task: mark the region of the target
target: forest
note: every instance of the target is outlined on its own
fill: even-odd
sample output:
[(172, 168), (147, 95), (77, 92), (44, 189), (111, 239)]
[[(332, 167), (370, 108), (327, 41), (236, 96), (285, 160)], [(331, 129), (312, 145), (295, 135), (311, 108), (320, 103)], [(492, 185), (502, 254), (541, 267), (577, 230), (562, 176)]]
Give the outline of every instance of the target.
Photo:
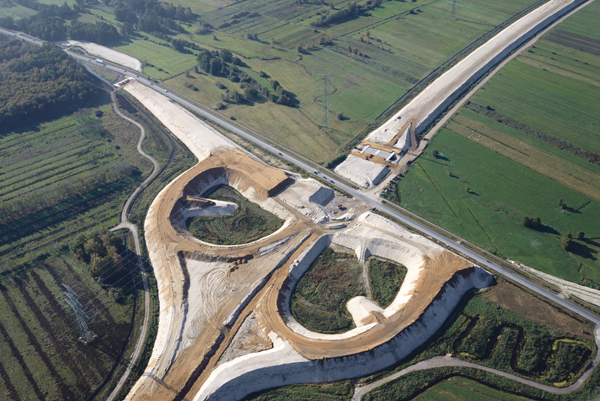
[(6, 36), (0, 34), (0, 133), (9, 129), (22, 121), (43, 119), (50, 114), (94, 98), (99, 94), (99, 90), (86, 70), (57, 46), (46, 44), (39, 46), (22, 42), (18, 40), (8, 40)]

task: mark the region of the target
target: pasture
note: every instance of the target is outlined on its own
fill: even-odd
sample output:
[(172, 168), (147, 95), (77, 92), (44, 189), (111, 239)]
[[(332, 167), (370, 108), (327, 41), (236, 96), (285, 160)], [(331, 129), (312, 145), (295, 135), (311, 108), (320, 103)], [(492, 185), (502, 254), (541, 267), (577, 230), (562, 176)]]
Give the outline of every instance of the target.
[[(427, 150), (397, 184), (395, 201), (403, 207), (499, 256), (518, 261), (556, 276), (575, 282), (584, 283), (590, 280), (600, 283), (600, 267), (596, 255), (598, 244), (591, 238), (600, 237), (599, 227), (596, 223), (600, 212), (600, 203), (529, 168), (511, 160), (449, 130), (442, 130), (433, 140)], [(561, 237), (570, 231), (574, 235), (580, 231), (584, 232), (587, 238), (580, 243), (582, 251), (579, 258), (561, 248)], [(540, 218), (543, 226), (539, 231), (520, 225), (524, 216)], [(561, 198), (569, 209), (561, 209), (558, 205)], [(431, 155), (433, 150), (438, 150), (440, 155), (437, 159)]]
[(502, 392), (484, 385), (478, 382), (461, 377), (454, 377), (437, 384), (413, 399), (416, 401), (438, 401), (446, 400), (451, 401), (455, 400), (470, 401), (520, 401), (529, 400), (531, 399)]
[[(580, 33), (592, 17), (600, 13), (600, 4), (592, 3), (554, 29), (510, 63), (484, 85), (468, 103), (459, 110), (432, 141), (427, 153), (423, 155), (397, 184), (397, 196), (393, 199), (408, 209), (502, 257), (519, 261), (540, 270), (571, 281), (591, 285), (600, 284), (599, 242), (600, 232), (596, 223), (600, 218), (600, 139), (600, 51), (600, 40), (594, 38), (598, 29), (591, 27), (589, 37)], [(568, 252), (561, 247), (561, 238), (570, 233), (574, 236), (579, 232), (586, 234)], [(535, 231), (520, 224), (524, 216), (540, 218), (543, 226)], [(437, 158), (430, 155), (435, 149), (442, 155)]]
[[(520, 13), (540, 4), (532, 0), (500, 1), (491, 6), (483, 0), (468, 0), (457, 4), (456, 21), (449, 21), (451, 2), (418, 0), (414, 2), (389, 1), (340, 23), (315, 27), (309, 25), (321, 18), (346, 8), (351, 2), (337, 1), (330, 4), (303, 3), (284, 4), (262, 0), (251, 0), (211, 10), (216, 4), (182, 2), (200, 14), (199, 22), (183, 26), (186, 31), (176, 37), (212, 50), (227, 49), (240, 56), (255, 74), (261, 71), (280, 81), (285, 89), (295, 93), (299, 107), (289, 108), (267, 102), (230, 106), (221, 112), (261, 134), (319, 163), (325, 163), (347, 148), (352, 140), (363, 133), (380, 115), (420, 81), (453, 57), (460, 58), (459, 52), (483, 37), (490, 35)], [(220, 100), (220, 94), (208, 82), (221, 80), (214, 76), (199, 77), (198, 91), (183, 90), (184, 79), (181, 74), (195, 65), (195, 50), (185, 54), (152, 42), (164, 42), (150, 35), (139, 33), (112, 48), (154, 65), (144, 67), (144, 74), (164, 80), (166, 84), (211, 107)], [(328, 80), (329, 118), (332, 130), (328, 132), (320, 130), (324, 120), (324, 75)], [(209, 24), (214, 28), (206, 34), (195, 34), (201, 23)], [(319, 44), (323, 36), (329, 43)], [(256, 35), (256, 39), (249, 39), (248, 34)]]

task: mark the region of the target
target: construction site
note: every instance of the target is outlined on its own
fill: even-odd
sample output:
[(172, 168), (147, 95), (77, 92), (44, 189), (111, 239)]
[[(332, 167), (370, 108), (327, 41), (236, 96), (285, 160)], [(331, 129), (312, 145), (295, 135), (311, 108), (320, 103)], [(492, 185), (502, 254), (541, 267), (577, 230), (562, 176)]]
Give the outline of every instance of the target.
[[(431, 241), (373, 213), (365, 203), (324, 186), (315, 180), (268, 166), (229, 141), (219, 133), (161, 94), (134, 81), (123, 87), (160, 119), (198, 157), (199, 163), (166, 186), (152, 203), (145, 221), (145, 238), (157, 282), (160, 305), (159, 328), (152, 355), (145, 372), (128, 395), (129, 400), (240, 399), (253, 392), (293, 383), (324, 382), (365, 375), (395, 364), (433, 335), (467, 291), (487, 287), (492, 281), (492, 275)], [(341, 334), (323, 334), (307, 330), (295, 320), (290, 311), (290, 298), (298, 281), (321, 252), (329, 245), (341, 246), (356, 254), (359, 261), (375, 256), (396, 262), (408, 268), (406, 278), (391, 305), (384, 309), (364, 296), (352, 298), (347, 306), (355, 327)], [(213, 188), (230, 186), (248, 199), (285, 222), (277, 231), (246, 244), (216, 245), (193, 238), (184, 222), (192, 216), (225, 216), (235, 212), (235, 205), (205, 197)]]

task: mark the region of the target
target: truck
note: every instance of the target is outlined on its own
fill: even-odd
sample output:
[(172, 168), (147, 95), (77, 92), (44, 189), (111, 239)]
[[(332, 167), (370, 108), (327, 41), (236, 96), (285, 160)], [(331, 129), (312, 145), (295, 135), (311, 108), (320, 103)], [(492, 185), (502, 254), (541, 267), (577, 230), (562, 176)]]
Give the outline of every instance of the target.
[(103, 60), (99, 59), (94, 60), (97, 62), (95, 63), (104, 64)]

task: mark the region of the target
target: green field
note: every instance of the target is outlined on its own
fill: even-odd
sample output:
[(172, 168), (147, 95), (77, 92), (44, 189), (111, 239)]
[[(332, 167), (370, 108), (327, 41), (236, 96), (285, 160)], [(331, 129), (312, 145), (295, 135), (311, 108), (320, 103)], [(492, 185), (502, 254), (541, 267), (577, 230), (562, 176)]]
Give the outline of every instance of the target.
[(485, 401), (515, 401), (530, 400), (530, 398), (521, 397), (514, 394), (509, 394), (493, 389), (475, 381), (460, 377), (455, 377), (446, 380), (434, 386), (422, 394), (414, 398), (415, 401), (440, 401), (444, 400)]
[[(298, 101), (298, 107), (287, 107), (264, 101), (228, 105), (221, 113), (238, 121), (277, 142), (317, 162), (324, 163), (345, 151), (351, 141), (359, 135), (383, 112), (417, 83), (463, 49), (485, 35), (490, 35), (497, 26), (535, 4), (534, 0), (502, 1), (491, 6), (482, 0), (471, 0), (458, 4), (456, 21), (448, 21), (451, 4), (445, 1), (386, 2), (364, 14), (339, 24), (315, 28), (309, 25), (321, 16), (344, 9), (351, 3), (344, 1), (334, 2), (334, 10), (327, 5), (307, 3), (289, 5), (261, 0), (253, 0), (233, 4), (225, 8), (209, 9), (213, 4), (183, 2), (200, 14), (200, 23), (207, 23), (215, 27), (210, 33), (201, 35), (195, 33), (199, 25), (184, 26), (187, 32), (176, 37), (212, 50), (227, 49), (240, 56), (249, 67), (243, 70), (253, 77), (263, 70), (271, 79), (277, 79), (285, 89), (293, 93)], [(228, 89), (240, 91), (240, 84), (229, 82), (225, 78), (191, 72), (191, 79), (183, 74), (194, 66), (196, 49), (185, 55), (158, 44), (165, 42), (149, 34), (139, 33), (111, 47), (154, 65), (144, 67), (144, 73), (211, 107), (222, 101), (223, 91), (213, 85), (224, 80)], [(328, 81), (328, 100), (331, 131), (320, 130), (324, 120), (324, 75)], [(327, 45), (318, 45), (322, 36), (334, 39)], [(235, 17), (241, 13), (257, 11), (259, 15)], [(183, 86), (189, 81), (200, 90), (194, 91)], [(110, 20), (110, 15), (93, 9), (95, 14)], [(257, 40), (248, 40), (247, 33), (257, 34)], [(360, 52), (361, 56), (348, 51), (348, 47)], [(297, 45), (305, 49), (301, 54), (297, 50)], [(335, 118), (341, 112), (344, 119)]]
[[(589, 285), (600, 285), (599, 243), (600, 199), (600, 53), (596, 27), (589, 28), (589, 37), (579, 36), (572, 31), (582, 31), (590, 19), (600, 14), (600, 4), (592, 3), (553, 30), (496, 75), (456, 114), (433, 140), (428, 150), (397, 184), (397, 196), (392, 198), (402, 206), (474, 243), (506, 258), (516, 260), (543, 271), (568, 280)], [(576, 241), (569, 253), (561, 247), (561, 239), (570, 232), (573, 236), (582, 231), (585, 239)], [(525, 216), (540, 218), (543, 226), (535, 231), (520, 224)], [(430, 156), (435, 149), (441, 156), (437, 158)]]
[(233, 188), (229, 186), (222, 186), (202, 196), (211, 199), (235, 203), (237, 207), (233, 215), (228, 216), (196, 217), (189, 218), (186, 223), (190, 234), (203, 241), (220, 245), (232, 245), (245, 244), (262, 238), (276, 231), (283, 225), (284, 221), (271, 213), (266, 211), (256, 204), (250, 201)]
[(297, 284), (292, 295), (291, 310), (294, 317), (298, 322), (309, 330), (325, 333), (336, 333), (348, 331), (354, 326), (352, 318), (346, 307), (347, 302), (356, 296), (365, 295), (361, 276), (363, 270), (354, 253), (337, 252), (328, 247), (321, 253), (302, 277)]
[[(0, 316), (2, 351), (0, 355), (0, 377), (6, 390), (0, 399), (43, 400), (88, 399), (106, 383), (98, 398), (106, 397), (123, 370), (124, 365), (116, 365), (117, 359), (127, 348), (129, 353), (134, 350), (127, 341), (133, 318), (133, 339), (137, 337), (144, 311), (133, 308), (133, 282), (139, 282), (139, 277), (129, 278), (127, 262), (135, 259), (134, 253), (121, 254), (115, 267), (100, 264), (113, 274), (110, 281), (122, 276), (111, 291), (90, 276), (91, 266), (71, 256), (69, 244), (81, 234), (102, 233), (119, 222), (120, 211), (126, 198), (143, 178), (152, 170), (152, 165), (135, 151), (140, 129), (116, 116), (108, 102), (108, 94), (102, 93), (95, 104), (86, 104), (73, 114), (60, 116), (43, 123), (22, 126), (19, 132), (7, 132), (0, 139), (1, 214), (0, 233), (0, 283), (4, 308)], [(73, 287), (92, 320), (89, 327), (99, 337), (87, 346), (78, 340), (79, 335), (73, 313), (64, 303), (63, 282)], [(133, 221), (139, 213), (143, 214), (158, 190), (195, 160), (187, 151), (179, 151), (177, 160), (145, 191), (133, 209)], [(147, 128), (144, 149), (155, 157), (163, 167), (169, 159), (172, 149), (168, 139), (149, 123), (139, 119)], [(153, 345), (149, 343), (139, 367), (147, 360)], [(152, 316), (150, 333), (156, 332), (156, 318)], [(128, 384), (140, 374), (136, 369)]]
[(0, 6), (0, 17), (11, 17), (16, 20), (23, 18), (29, 17), (36, 14), (36, 11), (25, 7), (20, 5), (12, 4), (14, 5), (4, 5)]

